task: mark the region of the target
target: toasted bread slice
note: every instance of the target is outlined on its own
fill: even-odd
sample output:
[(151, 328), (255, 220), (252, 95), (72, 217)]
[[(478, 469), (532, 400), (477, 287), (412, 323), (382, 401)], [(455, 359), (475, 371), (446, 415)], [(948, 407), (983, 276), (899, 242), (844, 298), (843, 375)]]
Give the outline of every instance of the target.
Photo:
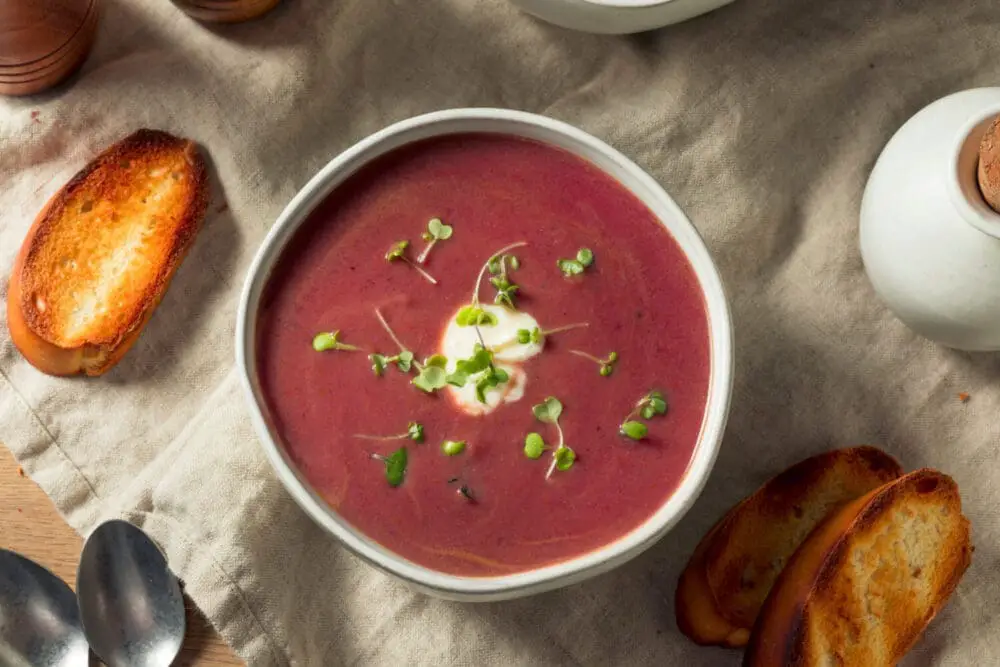
[(207, 171), (194, 143), (159, 131), (140, 130), (102, 152), (50, 199), (34, 222), (17, 256), (8, 291), (8, 323), (13, 341), (28, 361), (44, 372), (55, 375), (100, 375), (116, 364), (138, 337), (166, 290), (202, 222), (207, 204)]
[(775, 585), (762, 610), (752, 634), (744, 662), (745, 667), (824, 667), (828, 665), (861, 665), (875, 667), (895, 665), (913, 645), (933, 617), (940, 611), (971, 562), (970, 524), (962, 514), (958, 487), (949, 476), (926, 468), (897, 479), (852, 502), (826, 520), (800, 547)]
[(787, 560), (807, 536), (831, 511), (901, 475), (903, 470), (895, 459), (874, 447), (862, 446), (831, 451), (806, 459), (782, 472), (728, 512), (699, 544), (680, 579), (676, 596), (676, 615), (681, 631), (696, 643), (737, 648), (745, 645), (760, 608)]

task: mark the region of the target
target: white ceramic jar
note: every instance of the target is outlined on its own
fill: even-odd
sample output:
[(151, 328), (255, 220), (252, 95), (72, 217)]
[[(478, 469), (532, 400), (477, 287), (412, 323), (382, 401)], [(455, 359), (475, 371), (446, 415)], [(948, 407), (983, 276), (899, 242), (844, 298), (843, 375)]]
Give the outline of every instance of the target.
[(980, 192), (976, 176), (980, 141), (992, 119), (1000, 114), (1000, 88), (981, 88), (956, 93), (930, 104), (905, 123), (886, 145), (871, 174), (861, 203), (860, 244), (865, 267), (876, 291), (902, 321), (919, 334), (950, 347), (967, 350), (1000, 350), (1000, 216), (987, 205)]
[(680, 22), (728, 4), (734, 0), (511, 0), (514, 4), (531, 14), (556, 25), (585, 32), (607, 34), (625, 34), (645, 31)]

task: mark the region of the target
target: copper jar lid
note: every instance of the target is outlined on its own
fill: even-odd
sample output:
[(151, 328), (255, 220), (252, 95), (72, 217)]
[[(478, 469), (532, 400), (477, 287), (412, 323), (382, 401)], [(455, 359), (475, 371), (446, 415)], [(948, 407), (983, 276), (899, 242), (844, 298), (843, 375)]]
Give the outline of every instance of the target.
[(40, 92), (64, 80), (80, 67), (89, 53), (94, 41), (98, 20), (98, 0), (4, 0), (0, 5), (0, 95), (27, 95)]

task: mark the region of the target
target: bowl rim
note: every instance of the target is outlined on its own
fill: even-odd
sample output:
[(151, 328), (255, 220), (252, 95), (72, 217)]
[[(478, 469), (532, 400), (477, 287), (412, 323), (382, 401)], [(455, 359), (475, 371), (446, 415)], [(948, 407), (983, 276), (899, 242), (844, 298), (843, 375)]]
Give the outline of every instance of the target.
[[(300, 507), (318, 524), (361, 559), (427, 593), (458, 600), (484, 600), (517, 597), (560, 587), (592, 577), (625, 563), (660, 539), (687, 513), (701, 493), (717, 458), (729, 413), (734, 367), (732, 320), (722, 280), (701, 236), (680, 208), (651, 176), (608, 144), (567, 123), (527, 112), (493, 108), (458, 108), (428, 113), (399, 121), (359, 141), (326, 164), (294, 196), (265, 237), (248, 268), (238, 307), (235, 335), (236, 365), (253, 426), (275, 474)], [(630, 532), (602, 547), (564, 561), (521, 572), (490, 577), (469, 577), (447, 574), (413, 563), (375, 542), (345, 521), (313, 491), (272, 434), (255, 382), (255, 327), (260, 295), (289, 239), (319, 203), (362, 166), (388, 152), (426, 138), (466, 132), (483, 132), (528, 137), (566, 150), (586, 160), (630, 191), (649, 208), (680, 246), (700, 285), (709, 321), (710, 363), (709, 385), (700, 433), (688, 466), (673, 493), (648, 519)]]

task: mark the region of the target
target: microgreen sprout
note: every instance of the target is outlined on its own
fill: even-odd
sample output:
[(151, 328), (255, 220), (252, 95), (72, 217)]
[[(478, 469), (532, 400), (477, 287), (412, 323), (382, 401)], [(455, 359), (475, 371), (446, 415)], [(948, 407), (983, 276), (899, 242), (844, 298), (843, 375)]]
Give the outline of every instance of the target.
[(560, 401), (557, 398), (549, 396), (543, 403), (532, 406), (532, 411), (536, 419), (544, 423), (550, 423), (555, 424), (558, 428), (558, 421), (562, 413), (563, 407)]
[(446, 440), (441, 444), (441, 449), (444, 454), (448, 456), (456, 456), (462, 453), (465, 449), (467, 445), (467, 442), (463, 440), (456, 441), (452, 440)]
[(647, 420), (666, 414), (668, 406), (664, 395), (658, 391), (651, 391), (642, 397), (635, 405), (633, 409), (626, 417), (620, 425), (619, 430), (620, 434), (633, 440), (643, 440), (648, 434), (648, 427), (637, 419), (641, 418)]
[(491, 361), (491, 364), (477, 381), (475, 386), (477, 399), (480, 403), (487, 404), (486, 392), (509, 380), (509, 375), (504, 369), (494, 366)]
[(494, 301), (497, 305), (501, 305), (511, 310), (516, 310), (515, 301), (516, 295), (520, 289), (518, 285), (511, 283), (506, 276), (497, 276), (490, 279), (490, 283), (497, 291)]
[(567, 471), (572, 467), (576, 459), (575, 451), (568, 447), (562, 446), (557, 449), (554, 453), (554, 463), (556, 468), (560, 471)]
[(385, 473), (386, 479), (390, 486), (394, 487), (398, 487), (403, 481), (408, 461), (408, 457), (406, 447), (401, 447), (388, 456), (377, 454), (371, 454), (370, 457), (383, 463), (385, 467)]
[(497, 291), (494, 301), (497, 305), (501, 305), (511, 310), (515, 309), (515, 297), (520, 290), (519, 286), (510, 281), (508, 273), (508, 266), (512, 271), (520, 269), (520, 261), (515, 255), (497, 254), (488, 261), (488, 269), (491, 274), (490, 283)]
[[(527, 245), (527, 242), (521, 241), (504, 247), (492, 254), (482, 266), (477, 277), (472, 297), (472, 306), (480, 306), (480, 287), (484, 276), (488, 272), (506, 282), (508, 291), (517, 285), (512, 285), (507, 277), (507, 262), (511, 256), (504, 254), (512, 250)], [(516, 291), (510, 293), (511, 299)]]
[(398, 434), (386, 436), (369, 435), (361, 434), (356, 434), (352, 436), (359, 439), (383, 441), (410, 439), (419, 444), (424, 441), (424, 428), (422, 424), (418, 422), (409, 422), (407, 426), (406, 432)]
[(633, 420), (623, 422), (620, 426), (620, 433), (625, 436), (633, 440), (642, 440), (648, 435), (648, 428), (644, 423)]
[(613, 351), (604, 359), (600, 358), (579, 350), (570, 350), (570, 353), (592, 361), (599, 365), (599, 374), (604, 377), (610, 376), (613, 372), (615, 365), (618, 360), (618, 353)]
[(477, 276), (470, 304), (460, 309), (456, 317), (456, 323), (460, 326), (472, 326), (475, 330), (479, 343), (474, 347), (472, 358), (457, 361), (455, 372), (444, 376), (434, 372), (433, 382), (427, 384), (449, 384), (460, 387), (465, 385), (473, 376), (477, 376), (475, 385), (477, 398), (483, 405), (487, 403), (486, 393), (491, 389), (509, 380), (509, 374), (504, 370), (495, 366), (492, 353), (486, 345), (480, 327), (497, 325), (497, 317), (482, 307), (480, 299), (480, 286), (487, 271), (493, 275), (494, 286), (501, 285), (498, 290), (508, 296), (496, 301), (513, 308), (513, 296), (516, 292), (516, 286), (509, 283), (507, 276), (507, 265), (513, 256), (505, 254), (514, 249), (528, 244), (522, 241), (508, 245), (493, 253), (482, 266)]
[(530, 344), (543, 345), (546, 337), (552, 335), (579, 328), (589, 327), (589, 322), (581, 322), (562, 326), (546, 330), (541, 330), (538, 326), (531, 329), (518, 329), (516, 335), (516, 339), (519, 344)]
[(390, 364), (394, 363), (401, 372), (406, 373), (410, 371), (414, 361), (413, 353), (407, 350), (404, 350), (396, 355), (388, 356), (375, 353), (368, 356), (372, 364), (372, 369), (376, 376), (382, 376), (385, 368)]
[(331, 350), (352, 351), (357, 351), (361, 349), (356, 346), (347, 344), (339, 341), (340, 331), (335, 330), (330, 332), (322, 332), (315, 335), (312, 342), (313, 349), (318, 352), (322, 352)]
[(411, 383), (427, 393), (432, 393), (437, 390), (444, 388), (448, 383), (448, 374), (444, 367), (437, 365), (427, 365), (425, 361), (425, 364)]
[(557, 260), (557, 266), (565, 277), (573, 277), (581, 274), (594, 263), (594, 253), (589, 248), (582, 248), (578, 250), (575, 259), (561, 259)]
[(525, 439), (524, 452), (527, 457), (531, 459), (539, 459), (542, 455), (546, 447), (544, 440), (540, 434), (536, 433), (529, 433)]
[(416, 361), (413, 352), (407, 349), (389, 325), (381, 311), (376, 307), (375, 314), (380, 323), (400, 350), (396, 355), (384, 355), (377, 353), (369, 354), (369, 359), (372, 363), (372, 369), (375, 375), (381, 377), (389, 364), (395, 364), (400, 371), (404, 373), (410, 372), (411, 368), (415, 368), (419, 371), (423, 370), (423, 365)]
[(435, 286), (439, 282), (430, 274), (407, 256), (407, 250), (410, 244), (406, 239), (393, 244), (385, 254), (385, 260), (391, 263), (395, 261), (402, 261), (414, 268), (422, 277)]
[(453, 231), (452, 227), (443, 223), (440, 218), (433, 218), (428, 223), (427, 229), (422, 235), (423, 240), (427, 242), (427, 245), (418, 257), (417, 261), (420, 265), (425, 263), (432, 249), (438, 241), (443, 241), (451, 238)]
[(469, 305), (460, 309), (456, 317), (456, 323), (460, 326), (492, 326), (496, 325), (498, 321), (495, 315), (475, 305)]
[[(553, 452), (552, 461), (546, 474), (546, 480), (550, 477), (554, 470), (566, 471), (572, 467), (576, 457), (575, 452), (569, 447), (565, 445), (563, 431), (559, 423), (559, 419), (562, 413), (563, 407), (558, 399), (550, 396), (542, 403), (532, 407), (532, 412), (538, 421), (553, 424), (557, 430), (558, 438), (558, 443)], [(539, 435), (537, 439), (530, 437), (537, 434), (529, 434), (525, 442), (525, 454), (530, 458), (538, 458), (531, 455), (537, 451), (539, 439), (543, 449), (545, 449), (545, 444)], [(529, 440), (532, 449), (529, 452)]]

